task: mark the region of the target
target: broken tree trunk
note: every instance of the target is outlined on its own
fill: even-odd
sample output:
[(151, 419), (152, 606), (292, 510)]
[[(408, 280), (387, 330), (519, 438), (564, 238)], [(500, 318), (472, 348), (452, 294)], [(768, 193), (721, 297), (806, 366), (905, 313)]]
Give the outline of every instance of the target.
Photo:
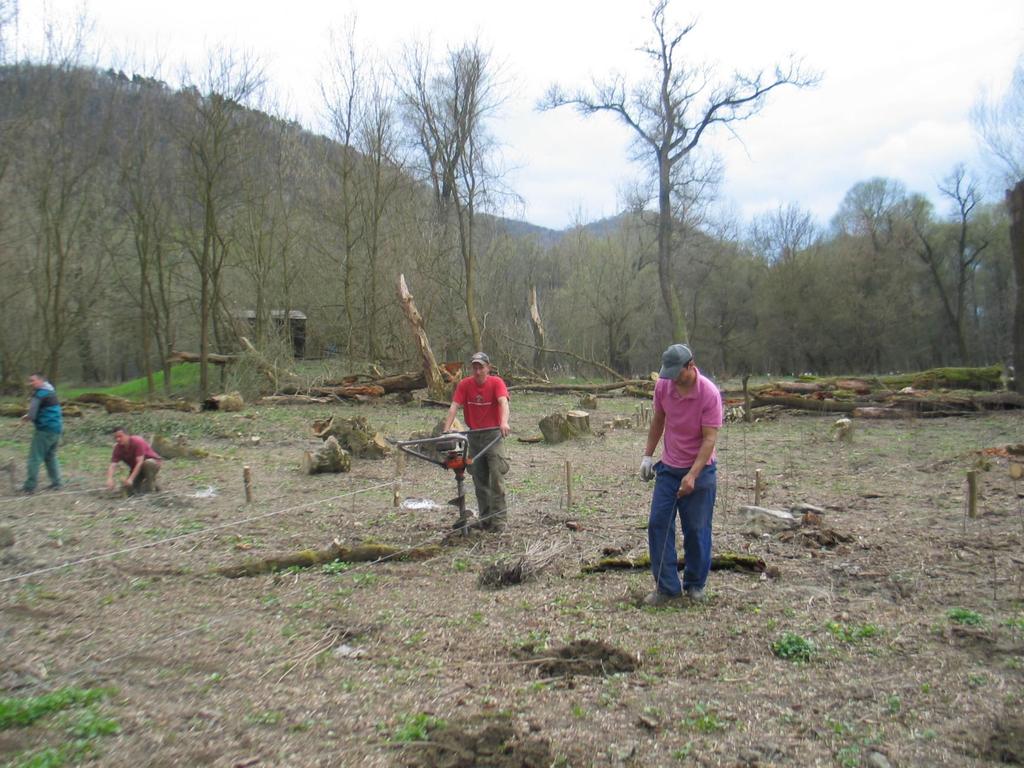
[(352, 563), (359, 562), (374, 562), (382, 560), (395, 560), (408, 561), (429, 559), (439, 554), (441, 548), (435, 545), (412, 548), (402, 548), (375, 544), (361, 545), (346, 549), (336, 540), (328, 548), (321, 550), (308, 549), (264, 559), (251, 559), (239, 564), (216, 569), (215, 573), (230, 578), (248, 577), (276, 572), (288, 568), (296, 567), (303, 568), (339, 561)]
[(557, 444), (568, 440), (571, 436), (569, 425), (564, 415), (559, 413), (554, 413), (542, 418), (539, 423), (539, 427), (543, 435), (546, 442), (552, 444)]
[(351, 455), (341, 447), (337, 439), (332, 436), (327, 438), (322, 447), (314, 452), (305, 450), (303, 458), (303, 470), (305, 474), (312, 475), (323, 473), (337, 473), (351, 471)]
[[(712, 556), (711, 570), (735, 570), (758, 573), (764, 572), (767, 566), (764, 560), (755, 555), (731, 552), (725, 552)], [(650, 557), (646, 553), (635, 558), (619, 557), (604, 557), (595, 562), (584, 564), (581, 569), (581, 573), (588, 574), (614, 570), (637, 569), (645, 569), (650, 568)], [(684, 557), (679, 557), (678, 567), (681, 571), (685, 565)]]
[(415, 305), (413, 297), (409, 290), (405, 281), (404, 274), (400, 274), (398, 289), (403, 312), (411, 326), (418, 346), (429, 397), (433, 399), (444, 400), (449, 399), (451, 393), (444, 375), (438, 364), (430, 346), (429, 339), (426, 333), (423, 319)]
[(531, 285), (529, 300), (529, 309), (531, 325), (535, 344), (534, 359), (534, 369), (545, 375), (546, 364), (545, 333), (539, 312), (536, 287)]

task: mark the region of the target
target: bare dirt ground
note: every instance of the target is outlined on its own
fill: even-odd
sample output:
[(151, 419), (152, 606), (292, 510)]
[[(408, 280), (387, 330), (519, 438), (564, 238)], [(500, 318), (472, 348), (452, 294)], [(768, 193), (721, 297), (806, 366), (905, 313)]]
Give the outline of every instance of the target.
[[(727, 425), (720, 438), (715, 550), (761, 555), (775, 575), (714, 571), (706, 604), (654, 609), (638, 607), (652, 580), (645, 570), (580, 575), (580, 567), (606, 550), (642, 554), (650, 487), (636, 477), (644, 435), (634, 428), (557, 446), (509, 441), (511, 518), (506, 532), (455, 538), (427, 561), (322, 566), (234, 580), (211, 573), (218, 566), (332, 543), (413, 546), (443, 542), (454, 515), (450, 509), (397, 509), (391, 504), (396, 462), (355, 460), (350, 474), (308, 477), (299, 473), (300, 452), (315, 445), (307, 425), (328, 412), (363, 416), (394, 438), (431, 426), (442, 413), (408, 404), (251, 408), (240, 414), (147, 414), (127, 420), (133, 432), (183, 434), (213, 454), (209, 459), (166, 461), (160, 494), (126, 500), (92, 490), (102, 485), (114, 417), (96, 414), (70, 421), (62, 456), (69, 492), (0, 497), (0, 522), (15, 538), (0, 553), (0, 696), (25, 697), (68, 686), (114, 688), (102, 710), (121, 724), (120, 733), (98, 740), (90, 759), (103, 766), (619, 766), (995, 765), (1024, 762), (1024, 485), (1010, 478), (1007, 458), (978, 452), (1024, 441), (1024, 415), (1011, 413), (966, 418), (858, 423), (852, 445), (829, 440), (832, 418), (788, 415), (758, 423)], [(765, 479), (764, 505), (780, 508), (803, 502), (825, 507), (825, 525), (852, 540), (827, 547), (806, 538), (743, 534), (736, 508), (752, 502), (755, 470)], [(556, 552), (553, 562), (530, 582), (497, 590), (479, 586), (480, 572), (533, 546)], [(0, 764), (20, 765), (28, 752), (66, 738), (52, 717), (0, 732)], [(402, 476), (401, 495), (445, 502), (456, 491), (453, 476), (434, 466), (409, 458)], [(515, 435), (533, 434), (539, 416), (575, 405), (571, 397), (521, 395), (512, 399)], [(0, 423), (0, 461), (23, 461), (30, 434)], [(965, 472), (979, 468), (980, 516), (965, 519)], [(637, 400), (602, 398), (592, 421), (635, 413)], [(242, 490), (242, 465), (252, 466), (257, 500), (247, 506)], [(565, 508), (565, 462), (570, 461), (575, 505)]]

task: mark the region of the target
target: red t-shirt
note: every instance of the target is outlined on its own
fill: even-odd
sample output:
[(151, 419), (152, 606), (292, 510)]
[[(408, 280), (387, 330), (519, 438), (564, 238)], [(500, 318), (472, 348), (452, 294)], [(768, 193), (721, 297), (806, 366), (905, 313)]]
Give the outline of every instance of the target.
[(111, 463), (115, 463), (119, 461), (124, 461), (130, 468), (134, 468), (140, 454), (145, 459), (152, 459), (160, 461), (162, 457), (154, 451), (150, 445), (141, 437), (137, 435), (133, 435), (129, 437), (128, 445), (123, 447), (121, 444), (116, 444), (112, 453)]
[(453, 395), (453, 401), (462, 406), (466, 425), (471, 429), (479, 429), (497, 427), (501, 426), (501, 408), (498, 398), (503, 397), (507, 399), (509, 395), (504, 381), (498, 376), (489, 375), (481, 387), (473, 377), (464, 378), (458, 385)]

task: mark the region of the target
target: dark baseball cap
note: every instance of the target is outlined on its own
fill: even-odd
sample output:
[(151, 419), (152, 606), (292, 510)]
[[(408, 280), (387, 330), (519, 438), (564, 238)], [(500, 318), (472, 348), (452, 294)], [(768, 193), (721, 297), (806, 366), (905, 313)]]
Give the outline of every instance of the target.
[(488, 355), (482, 352), (476, 352), (471, 358), (471, 363), (489, 364), (489, 359)]
[(662, 365), (659, 374), (659, 378), (668, 379), (676, 379), (685, 366), (693, 359), (693, 354), (690, 348), (684, 344), (673, 344), (666, 349), (662, 356)]

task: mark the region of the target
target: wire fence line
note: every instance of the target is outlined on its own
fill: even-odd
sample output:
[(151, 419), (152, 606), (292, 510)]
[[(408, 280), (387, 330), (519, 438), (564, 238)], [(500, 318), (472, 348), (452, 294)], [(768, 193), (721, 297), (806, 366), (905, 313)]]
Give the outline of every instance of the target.
[[(21, 690), (33, 690), (50, 684), (55, 680), (63, 680), (75, 678), (93, 673), (103, 667), (120, 660), (130, 657), (152, 644), (148, 638), (124, 651), (70, 670), (64, 671), (40, 680), (20, 686)], [(406, 553), (423, 547), (434, 539), (434, 534), (417, 542), (371, 561), (356, 564), (337, 575), (341, 577), (354, 577), (362, 571), (400, 557)], [(224, 623), (235, 617), (225, 615), (218, 617), (205, 619), (198, 625), (167, 635), (159, 634), (158, 639), (162, 641), (174, 641), (208, 631), (213, 627)], [(347, 493), (277, 511), (272, 514), (278, 514), (387, 487), (394, 487), (393, 481), (372, 486)], [(507, 512), (514, 513), (518, 498), (511, 492)], [(270, 513), (263, 515), (255, 516), (233, 524), (269, 517)], [(479, 523), (501, 513), (496, 512), (478, 519)], [(151, 543), (153, 545), (186, 537), (182, 536)], [(44, 571), (54, 570), (64, 566), (58, 566)], [(144, 547), (130, 548), (139, 549)]]
[(112, 551), (89, 556), (52, 566), (33, 570), (0, 579), (1, 585), (64, 569), (77, 567), (86, 564), (112, 558), (133, 552), (187, 539), (198, 538), (220, 530), (231, 528), (305, 508), (319, 505), (387, 487), (393, 487), (395, 482), (386, 482), (313, 501), (309, 501), (288, 507), (231, 521), (206, 528), (160, 539)]

